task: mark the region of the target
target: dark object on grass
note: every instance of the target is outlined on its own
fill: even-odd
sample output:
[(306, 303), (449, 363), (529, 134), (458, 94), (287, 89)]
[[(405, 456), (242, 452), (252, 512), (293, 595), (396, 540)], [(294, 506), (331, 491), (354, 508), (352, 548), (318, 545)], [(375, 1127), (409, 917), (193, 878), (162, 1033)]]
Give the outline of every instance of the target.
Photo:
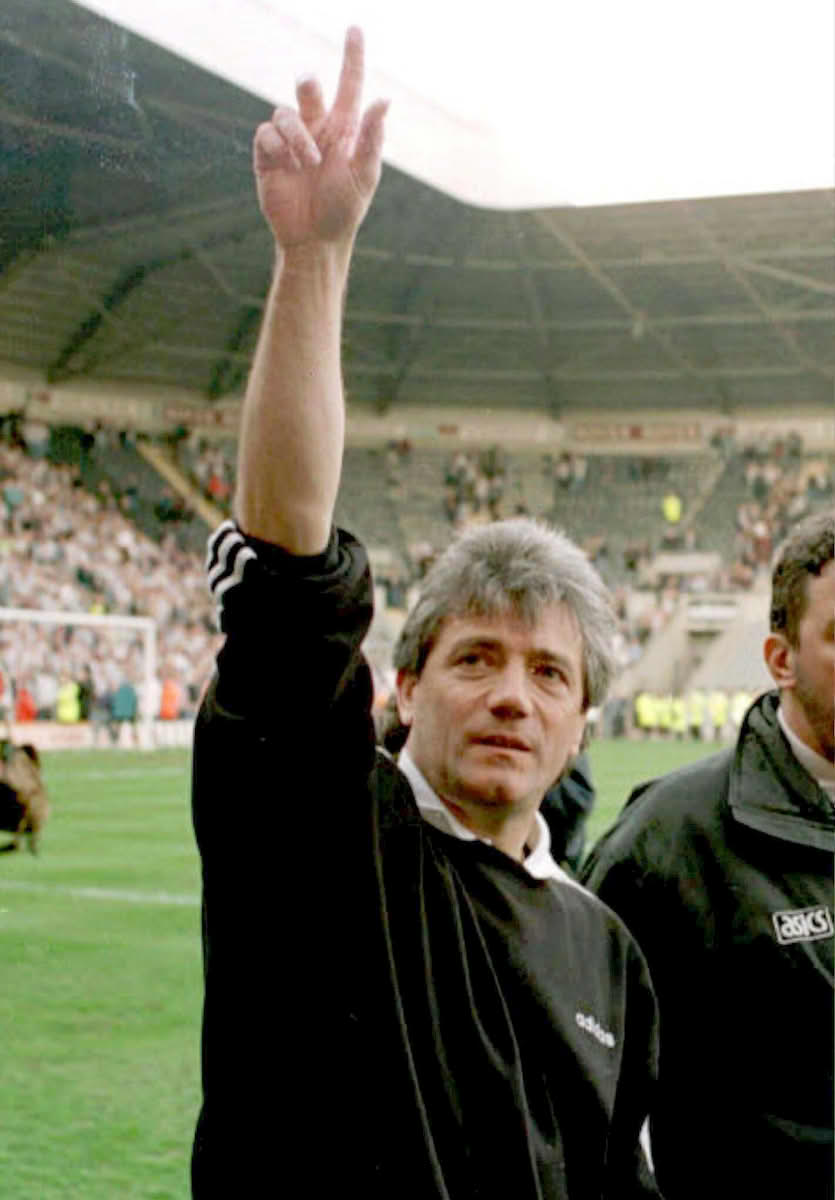
[(0, 830), (11, 832), (13, 836), (11, 841), (0, 847), (0, 852), (16, 851), (20, 848), (21, 840), (25, 835), (30, 853), (37, 854), (39, 837), (49, 814), (48, 796), (43, 782), (38, 752), (32, 744), (15, 745), (5, 739), (0, 742)]

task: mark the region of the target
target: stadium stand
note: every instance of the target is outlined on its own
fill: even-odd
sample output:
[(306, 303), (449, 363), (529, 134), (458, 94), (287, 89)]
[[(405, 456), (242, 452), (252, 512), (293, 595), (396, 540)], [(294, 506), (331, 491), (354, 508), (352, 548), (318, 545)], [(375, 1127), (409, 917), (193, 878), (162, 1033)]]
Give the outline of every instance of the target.
[[(814, 507), (831, 505), (835, 464), (829, 456), (765, 442), (738, 448), (726, 442), (698, 452), (673, 454), (545, 453), (533, 447), (506, 453), (493, 446), (453, 450), (402, 442), (352, 446), (346, 452), (336, 518), (368, 542), (376, 572), (379, 615), (367, 648), (382, 691), (390, 681), (387, 657), (413, 582), (462, 523), (525, 512), (555, 522), (584, 546), (613, 590), (621, 622), (620, 653), (623, 672), (614, 700), (617, 704), (649, 683), (681, 694), (691, 685), (755, 689), (765, 685), (757, 642), (763, 617), (744, 606), (730, 607), (723, 598), (751, 591), (753, 604), (767, 572), (769, 553), (791, 520)], [(204, 592), (201, 564), (207, 531), (230, 511), (236, 448), (230, 438), (210, 440), (184, 429), (154, 438), (88, 425), (50, 427), (6, 413), (0, 450), (5, 527), (0, 564), (0, 600), (7, 606), (150, 615), (159, 622), (160, 640), (157, 688), (171, 710), (173, 695), (181, 697), (178, 714), (189, 716), (210, 671), (217, 635)], [(31, 694), (39, 716), (54, 715), (58, 687), (68, 677), (80, 681), (89, 667), (93, 714), (104, 724), (121, 683), (141, 690), (140, 644), (104, 631), (49, 634), (30, 625), (21, 633), (0, 627), (0, 670), (8, 686), (5, 704), (16, 704), (18, 693)], [(714, 625), (699, 628), (688, 602), (696, 596), (725, 616)], [(673, 494), (682, 518), (673, 525), (665, 515), (664, 500)]]
[(387, 463), (385, 448), (352, 448), (346, 452), (337, 508), (337, 521), (348, 528), (357, 530), (368, 546), (385, 550), (405, 564), (407, 542), (404, 537), (403, 510), (414, 504), (414, 495), (404, 496), (404, 488), (397, 475)]

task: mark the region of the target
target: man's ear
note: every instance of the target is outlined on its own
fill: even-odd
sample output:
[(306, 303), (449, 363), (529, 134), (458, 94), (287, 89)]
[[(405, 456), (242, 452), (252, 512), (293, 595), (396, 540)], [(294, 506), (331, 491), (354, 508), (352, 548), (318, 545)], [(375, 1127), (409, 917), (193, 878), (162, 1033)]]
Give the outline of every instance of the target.
[(786, 637), (781, 633), (772, 633), (767, 636), (764, 645), (764, 659), (767, 667), (775, 683), (778, 688), (792, 687), (795, 682), (794, 653)]
[(397, 671), (396, 682), (396, 690), (398, 713), (402, 724), (410, 726), (412, 722), (413, 712), (413, 696), (414, 688), (418, 681), (418, 676), (407, 670), (402, 668)]

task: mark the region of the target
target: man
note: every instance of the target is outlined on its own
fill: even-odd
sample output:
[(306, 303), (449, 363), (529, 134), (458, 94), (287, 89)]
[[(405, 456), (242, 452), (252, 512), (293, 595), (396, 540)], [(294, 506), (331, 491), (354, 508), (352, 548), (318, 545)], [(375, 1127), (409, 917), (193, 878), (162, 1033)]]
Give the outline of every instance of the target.
[(354, 538), (331, 527), (341, 462), (344, 420), (339, 358), (341, 307), (353, 239), (379, 180), (384, 104), (359, 115), (364, 55), (359, 31), (351, 30), (333, 108), (327, 111), (315, 81), (298, 84), (298, 111), (282, 108), (256, 133), (254, 159), (260, 204), (276, 242), (276, 269), (243, 410), (236, 513), (212, 538), (207, 568), (226, 640), (196, 725), (193, 778), (194, 822), (202, 859), (205, 987), (202, 1107), (194, 1144), (192, 1184), (195, 1197), (244, 1195), (436, 1200), (622, 1200), (657, 1194), (637, 1142), (655, 1069), (655, 1004), (642, 956), (619, 920), (553, 863), (537, 804), (579, 747), (589, 705), (599, 703), (612, 669), (612, 616), (606, 592), (582, 554), (566, 539), (527, 520), (487, 526), (456, 542), (428, 576), (395, 651), (399, 710), (410, 731), (397, 765), (374, 747), (371, 675), (360, 653), (374, 596), (365, 553)]
[(770, 631), (764, 643), (765, 661), (778, 689), (755, 700), (744, 718), (735, 746), (634, 791), (617, 822), (595, 848), (582, 877), (625, 920), (646, 953), (657, 992), (661, 1019), (660, 1089), (650, 1128), (658, 1183), (668, 1200), (702, 1200), (706, 1195), (749, 1196), (764, 1200), (801, 1196), (822, 1200), (833, 1195), (833, 853), (835, 849), (833, 701), (835, 682), (835, 518), (825, 513), (799, 524), (779, 552), (773, 574)]

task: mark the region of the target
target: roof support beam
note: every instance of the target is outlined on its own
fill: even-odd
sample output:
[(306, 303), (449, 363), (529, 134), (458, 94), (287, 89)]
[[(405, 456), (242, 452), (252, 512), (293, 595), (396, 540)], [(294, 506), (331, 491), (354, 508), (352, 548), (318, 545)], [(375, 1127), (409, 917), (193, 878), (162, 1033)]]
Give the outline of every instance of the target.
[[(611, 371), (556, 369), (551, 372), (557, 382), (612, 383), (676, 381), (686, 376), (714, 384), (721, 384), (722, 380), (747, 379), (784, 379), (810, 374), (801, 366), (770, 366), (766, 367), (736, 367), (692, 368), (687, 372), (673, 367), (656, 369)], [(535, 382), (541, 378), (537, 369), (447, 368), (418, 367), (412, 371), (413, 378), (514, 382)], [(357, 376), (378, 376), (387, 374), (391, 369), (383, 365), (357, 364), (350, 371)]]
[[(809, 291), (830, 296), (835, 296), (835, 283), (830, 283), (816, 278), (753, 261), (750, 257), (743, 257), (733, 256), (728, 260), (744, 270), (789, 283)], [(831, 260), (832, 254), (831, 248), (829, 254)]]
[[(768, 323), (774, 319), (794, 324), (835, 322), (835, 307), (825, 309), (805, 310), (783, 309), (765, 310), (761, 313), (700, 314), (681, 317), (657, 317), (652, 320), (656, 328), (667, 329), (711, 327), (754, 327)], [(519, 318), (468, 317), (435, 314), (431, 322), (438, 328), (503, 332), (525, 331), (530, 328), (530, 321)], [(391, 312), (347, 306), (345, 314), (345, 324), (356, 324), (422, 326), (427, 319), (420, 313)], [(633, 321), (623, 319), (592, 319), (572, 321), (542, 319), (545, 331), (568, 332), (631, 332)]]
[(147, 273), (145, 264), (138, 264), (124, 272), (101, 302), (93, 308), (78, 326), (55, 360), (47, 369), (47, 381), (53, 383), (73, 373), (73, 364), (95, 337), (102, 325), (143, 282)]
[(534, 272), (525, 261), (523, 253), (524, 241), (524, 228), (518, 213), (509, 213), (508, 218), (513, 242), (519, 247), (519, 265), (523, 275), (523, 283), (531, 319), (530, 324), (534, 331), (537, 347), (537, 364), (540, 371), (549, 411), (555, 420), (559, 418), (561, 408), (559, 394), (552, 372), (552, 349), (548, 326), (546, 322)]
[(102, 146), (112, 149), (117, 149), (124, 153), (128, 151), (140, 151), (147, 152), (148, 144), (144, 139), (131, 139), (81, 127), (45, 120), (15, 111), (5, 106), (0, 106), (0, 120), (3, 124), (81, 143), (87, 146)]
[[(173, 227), (228, 216), (235, 219), (235, 230), (229, 236), (239, 239), (251, 232), (267, 231), (253, 203), (251, 189), (241, 193), (233, 193), (221, 200), (215, 200), (205, 204), (188, 203), (166, 209), (164, 215), (166, 223)], [(68, 233), (65, 243), (68, 248), (83, 247), (90, 242), (99, 243), (103, 237), (118, 238), (125, 234), (152, 232), (159, 229), (162, 213), (155, 212), (148, 216), (118, 217), (112, 220), (76, 226)], [(251, 211), (251, 223), (246, 219)]]
[[(456, 380), (478, 382), (536, 382), (542, 377), (536, 368), (500, 369), (482, 367), (462, 368), (433, 368), (423, 366), (411, 368), (412, 378), (424, 380)], [(679, 381), (685, 373), (673, 367), (651, 370), (595, 370), (557, 369), (552, 372), (556, 382), (601, 383), (627, 383)], [(751, 379), (771, 380), (796, 378), (810, 373), (798, 365), (779, 366), (696, 368), (687, 373), (697, 379), (712, 382)], [(170, 343), (155, 339), (152, 344), (161, 352), (191, 361), (213, 361), (216, 356), (211, 349)], [(396, 364), (357, 364), (349, 365), (346, 375), (367, 378), (394, 378), (397, 368)], [(231, 362), (240, 363), (246, 370), (251, 362), (251, 354), (229, 351), (225, 357)]]
[(762, 297), (745, 274), (743, 270), (727, 253), (713, 233), (709, 230), (699, 218), (692, 204), (685, 202), (683, 208), (692, 226), (704, 242), (719, 259), (732, 277), (742, 289), (765, 319), (769, 322), (779, 338), (799, 364), (809, 370), (830, 378), (832, 373), (812, 360), (805, 354), (794, 333), (769, 311)]
[[(703, 372), (698, 372), (694, 365), (672, 345), (667, 337), (651, 322), (643, 311), (637, 308), (615, 282), (558, 223), (555, 212), (540, 211), (535, 214), (543, 228), (553, 236), (585, 269), (598, 284), (632, 319), (633, 329), (650, 338), (658, 345), (664, 355), (678, 366), (680, 375), (705, 377)], [(730, 405), (728, 396), (719, 379), (712, 382), (712, 390), (724, 410)]]
[[(361, 259), (435, 268), (441, 270), (463, 269), (477, 271), (501, 273), (516, 272), (522, 265), (535, 272), (560, 272), (575, 273), (584, 269), (580, 262), (544, 262), (540, 260), (521, 263), (516, 259), (492, 259), (435, 255), (383, 249), (364, 242), (361, 235), (353, 255)], [(596, 265), (603, 270), (695, 266), (709, 264), (717, 261), (716, 255), (702, 254), (666, 255), (662, 258), (636, 256), (599, 260)], [(747, 255), (744, 260), (735, 259), (745, 264), (757, 262), (759, 257), (769, 260), (780, 259), (790, 260), (799, 258), (829, 260), (832, 256), (831, 246), (823, 244), (819, 246), (778, 247)], [(547, 210), (536, 213), (537, 218), (552, 214)]]
[[(92, 307), (87, 316), (83, 319), (53, 362), (47, 367), (46, 377), (51, 384), (75, 375), (89, 372), (89, 362), (85, 359), (84, 365), (78, 365), (78, 360), (93, 341), (102, 325), (113, 325), (124, 331), (127, 325), (118, 317), (118, 310), (146, 280), (149, 275), (191, 256), (191, 251), (184, 251), (167, 258), (145, 263), (135, 263), (123, 271), (107, 294), (100, 300), (87, 298)], [(109, 356), (110, 360), (121, 355), (125, 350), (121, 346), (118, 352)], [(138, 344), (148, 340), (146, 336), (138, 338)], [(87, 295), (86, 291), (74, 280), (75, 285)]]
[[(227, 343), (224, 355), (216, 364), (213, 370), (207, 391), (208, 398), (213, 401), (235, 390), (247, 375), (248, 366), (241, 362), (239, 352), (254, 328), (259, 324), (262, 310), (261, 306), (245, 308)], [(251, 360), (251, 354), (244, 355), (247, 365)]]
[[(406, 335), (393, 340), (390, 332), (387, 340), (391, 349), (392, 369), (381, 372), (377, 393), (376, 410), (381, 415), (387, 413), (395, 403), (424, 343), (426, 333), (432, 322), (432, 317), (422, 314), (418, 321), (401, 327)], [(419, 279), (409, 291), (414, 295), (418, 292), (423, 279)], [(397, 326), (391, 326), (390, 331), (396, 330)]]
[[(388, 356), (392, 361), (394, 369), (391, 376), (381, 375), (378, 383), (376, 407), (379, 414), (383, 415), (394, 405), (425, 341), (426, 334), (433, 323), (435, 304), (431, 303), (428, 311), (421, 312), (416, 320), (399, 327), (394, 323), (385, 323), (389, 326), (385, 340)], [(423, 267), (417, 269), (407, 281), (398, 298), (398, 308), (408, 313), (412, 312), (418, 305), (428, 277), (428, 270)], [(410, 221), (415, 227), (433, 200), (433, 193), (428, 188), (423, 194), (421, 202), (410, 211)]]

